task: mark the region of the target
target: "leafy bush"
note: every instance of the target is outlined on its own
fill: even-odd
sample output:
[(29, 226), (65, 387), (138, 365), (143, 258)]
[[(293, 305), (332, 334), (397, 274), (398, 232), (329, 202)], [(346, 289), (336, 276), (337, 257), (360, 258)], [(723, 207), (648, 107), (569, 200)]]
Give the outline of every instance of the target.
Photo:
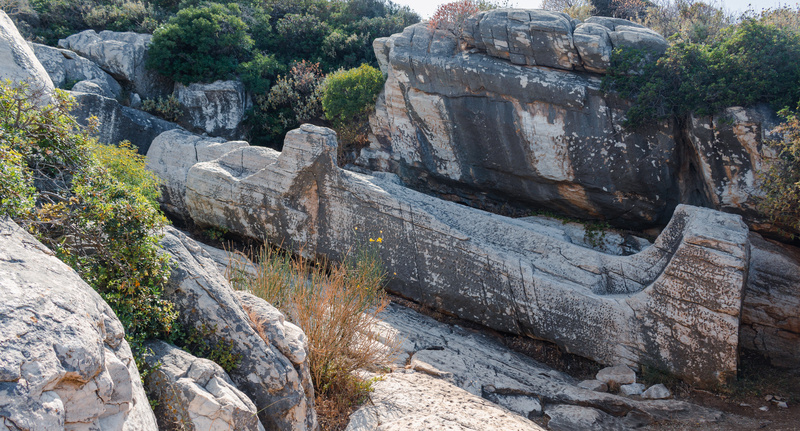
[[(2, 187), (16, 192), (11, 201), (3, 200), (2, 215), (9, 215), (34, 234), (62, 260), (76, 270), (86, 282), (96, 289), (109, 304), (123, 324), (128, 340), (138, 355), (144, 338), (170, 338), (176, 328), (177, 313), (170, 303), (161, 298), (161, 291), (171, 271), (165, 258), (157, 253), (158, 230), (166, 221), (152, 200), (157, 195), (157, 182), (144, 168), (144, 162), (128, 147), (117, 148), (101, 146), (89, 137), (89, 131), (80, 129), (69, 113), (74, 104), (67, 94), (56, 90), (51, 104), (40, 106), (42, 96), (26, 85), (14, 87), (10, 82), (0, 83), (0, 146), (4, 149), (1, 167), (14, 175), (3, 178)], [(24, 211), (11, 206), (14, 200), (22, 201)], [(35, 206), (30, 207), (30, 199), (35, 199)]]
[(778, 150), (779, 156), (778, 160), (762, 172), (763, 185), (762, 189), (765, 193), (765, 199), (760, 202), (760, 210), (770, 217), (772, 223), (782, 228), (784, 235), (795, 237), (800, 231), (800, 118), (796, 113), (785, 110), (780, 113), (787, 119), (776, 131), (784, 135), (784, 140), (771, 143)]
[(213, 3), (203, 7), (190, 7), (179, 11), (167, 24), (155, 31), (148, 55), (148, 67), (185, 85), (194, 82), (209, 82), (220, 79), (229, 79), (233, 76), (241, 62), (251, 60), (254, 43), (247, 31), (247, 27), (240, 17), (241, 11), (235, 3), (225, 6)]
[(156, 99), (147, 99), (142, 102), (142, 109), (147, 112), (160, 117), (168, 121), (177, 122), (183, 114), (183, 111), (177, 98), (175, 95), (171, 95), (165, 98), (160, 96)]
[(602, 82), (605, 91), (617, 91), (624, 97), (634, 99), (634, 104), (627, 114), (626, 126), (636, 127), (656, 120), (672, 117), (680, 119), (691, 113), (703, 115), (713, 114), (728, 106), (747, 106), (759, 103), (770, 103), (774, 108), (795, 107), (800, 97), (800, 39), (797, 34), (749, 18), (736, 26), (723, 30), (719, 38), (709, 44), (680, 41), (671, 44), (665, 55), (654, 62), (645, 61), (646, 53), (634, 50), (615, 50), (612, 57), (612, 66)]
[(331, 122), (337, 133), (339, 140), (339, 153), (340, 163), (346, 162), (344, 155), (351, 148), (357, 148), (366, 145), (369, 126), (368, 115), (375, 105), (375, 101), (383, 87), (384, 77), (380, 70), (363, 63), (360, 67), (348, 70), (341, 70), (329, 75), (323, 83), (321, 102), (326, 119)]
[(394, 340), (381, 341), (373, 329), (378, 314), (389, 302), (382, 287), (385, 274), (377, 249), (366, 247), (352, 253), (340, 264), (314, 266), (302, 258), (293, 259), (291, 255), (264, 246), (260, 255), (256, 275), (250, 276), (241, 268), (242, 262), (231, 260), (231, 282), (235, 288), (249, 291), (276, 306), (286, 315), (287, 319), (300, 327), (308, 337), (310, 370), (315, 389), (317, 407), (323, 429), (333, 429), (345, 422), (352, 407), (363, 402), (370, 388), (370, 383), (359, 380), (352, 372), (362, 368), (373, 368), (389, 362), (396, 352)]
[(263, 94), (269, 91), (272, 81), (280, 73), (285, 71), (284, 65), (276, 59), (274, 55), (266, 55), (258, 52), (251, 61), (240, 64), (239, 69), (240, 79), (250, 92), (256, 94)]
[(324, 77), (318, 63), (313, 63), (302, 61), (294, 64), (291, 68), (289, 74), (280, 77), (267, 95), (256, 95), (256, 107), (249, 122), (252, 128), (249, 134), (251, 139), (256, 138), (256, 143), (270, 145), (278, 149), (282, 148), (282, 140), (286, 132), (306, 122), (319, 122), (322, 116), (321, 97), (321, 87)]

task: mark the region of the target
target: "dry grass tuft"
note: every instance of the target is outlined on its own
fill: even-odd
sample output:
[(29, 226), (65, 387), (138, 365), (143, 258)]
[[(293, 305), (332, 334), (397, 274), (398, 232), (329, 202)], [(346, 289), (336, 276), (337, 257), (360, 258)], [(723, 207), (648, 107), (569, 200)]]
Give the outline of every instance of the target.
[(248, 291), (266, 300), (281, 310), (291, 322), (302, 328), (308, 338), (309, 348), (309, 366), (316, 393), (316, 408), (323, 430), (345, 429), (351, 411), (366, 400), (372, 381), (359, 379), (353, 372), (360, 369), (374, 369), (390, 363), (397, 350), (397, 342), (383, 334), (376, 333), (374, 328), (378, 314), (390, 303), (383, 287), (385, 272), (376, 248), (366, 248), (352, 252), (340, 263), (323, 262), (314, 263), (302, 257), (293, 256), (286, 252), (264, 246), (259, 253), (256, 274), (249, 274), (232, 261), (228, 273), (235, 288)]

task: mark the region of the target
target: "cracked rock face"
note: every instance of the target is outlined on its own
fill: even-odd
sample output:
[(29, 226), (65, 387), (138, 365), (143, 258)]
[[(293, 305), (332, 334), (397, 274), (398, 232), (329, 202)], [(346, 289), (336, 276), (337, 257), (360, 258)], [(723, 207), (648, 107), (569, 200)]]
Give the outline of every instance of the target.
[(374, 171), (393, 172), (412, 188), (450, 196), (471, 206), (507, 204), (524, 208), (542, 207), (581, 219), (599, 219), (628, 228), (644, 228), (667, 223), (677, 203), (709, 207), (746, 216), (750, 222), (762, 223), (753, 210), (753, 195), (757, 193), (757, 169), (770, 152), (762, 143), (776, 124), (774, 115), (759, 109), (734, 109), (711, 118), (697, 118), (684, 125), (666, 121), (632, 132), (621, 127), (630, 102), (602, 93), (600, 74), (605, 72), (613, 47), (629, 46), (662, 53), (667, 41), (650, 30), (626, 20), (596, 17), (579, 24), (564, 14), (532, 10), (496, 10), (473, 15), (465, 31), (466, 47), (460, 46), (450, 32), (431, 32), (425, 23), (407, 27), (403, 32), (375, 41), (374, 47), (387, 79), (370, 124), (374, 137), (355, 163)]
[(339, 169), (335, 164), (336, 146), (335, 134), (328, 129), (307, 125), (288, 133), (282, 154), (267, 148), (245, 146), (233, 150), (216, 160), (194, 164), (187, 173), (183, 198), (189, 217), (201, 226), (218, 226), (243, 235), (295, 246), (308, 253), (339, 259), (347, 249), (381, 236), (380, 254), (393, 278), (388, 289), (415, 300), (499, 330), (551, 339), (571, 352), (608, 364), (650, 364), (699, 384), (711, 384), (734, 376), (737, 364), (739, 316), (748, 262), (748, 230), (739, 216), (696, 207), (678, 206), (671, 222), (653, 244), (630, 256), (612, 255), (571, 243), (530, 226), (530, 222), (505, 218), (430, 197), (404, 187), (392, 175), (363, 175)]
[(263, 431), (264, 428), (259, 421), (256, 407), (251, 400), (234, 386), (232, 381), (222, 368), (212, 361), (196, 357), (170, 344), (157, 340), (148, 342), (147, 346), (152, 352), (146, 358), (148, 365), (156, 368), (146, 378), (146, 386), (149, 392), (154, 395), (159, 402), (156, 412), (162, 429), (179, 429), (203, 431), (209, 430)]
[(227, 281), (217, 269), (216, 263), (198, 244), (174, 228), (167, 228), (164, 237), (160, 243), (165, 252), (169, 254), (176, 266), (164, 291), (166, 297), (175, 304), (183, 324), (199, 329), (204, 324), (214, 331), (207, 337), (211, 346), (223, 342), (231, 345), (231, 353), (240, 355), (240, 362), (229, 374), (236, 387), (251, 399), (256, 406), (261, 424), (268, 430), (314, 430), (318, 428), (313, 396), (308, 397), (302, 380), (293, 364), (276, 346), (271, 344), (256, 331), (250, 318)]
[(184, 113), (183, 124), (188, 128), (199, 133), (206, 133), (210, 135), (233, 139), (241, 138), (242, 134), (241, 123), (247, 110), (252, 104), (241, 81), (220, 81), (208, 84), (195, 83), (185, 86), (179, 83), (175, 84), (174, 94), (182, 106)]
[(107, 90), (109, 94), (104, 95), (112, 98), (120, 96), (122, 89), (117, 81), (93, 62), (72, 51), (29, 42), (36, 56), (47, 72), (56, 87), (61, 88), (71, 82), (76, 82), (75, 86), (82, 81), (91, 81)]
[(102, 69), (110, 74), (116, 79), (131, 86), (132, 91), (138, 94), (145, 99), (152, 99), (169, 95), (172, 91), (173, 83), (168, 79), (145, 67), (148, 47), (152, 39), (152, 35), (129, 32), (117, 32), (105, 30), (98, 33), (93, 30), (86, 30), (58, 41), (59, 47), (73, 51), (94, 62)]
[(54, 89), (53, 83), (45, 69), (37, 59), (33, 51), (23, 38), (12, 21), (4, 11), (0, 11), (0, 79), (8, 79), (14, 82), (28, 81), (33, 88), (49, 93)]
[(78, 430), (91, 429), (157, 431), (157, 425), (144, 391), (129, 345), (125, 340), (122, 324), (102, 298), (71, 269), (31, 236), (8, 219), (0, 219), (0, 352), (0, 429), (19, 430)]
[(788, 368), (800, 368), (800, 346), (800, 249), (768, 240), (755, 233), (751, 233), (751, 269), (748, 275), (748, 287), (743, 302), (741, 335), (740, 342), (742, 347), (757, 351), (769, 358), (772, 365)]

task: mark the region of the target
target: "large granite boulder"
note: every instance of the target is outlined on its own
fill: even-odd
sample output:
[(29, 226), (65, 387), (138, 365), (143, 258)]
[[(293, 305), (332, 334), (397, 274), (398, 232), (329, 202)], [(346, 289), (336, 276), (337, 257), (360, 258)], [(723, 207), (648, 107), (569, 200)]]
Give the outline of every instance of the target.
[(125, 339), (122, 325), (112, 310), (94, 290), (80, 279), (79, 275), (56, 257), (33, 237), (8, 219), (0, 219), (0, 348), (0, 428), (12, 430), (39, 430), (88, 429), (157, 431), (157, 424), (147, 399), (129, 346)]
[(226, 141), (221, 138), (212, 138), (199, 136), (181, 129), (167, 131), (157, 136), (152, 142), (147, 151), (147, 168), (156, 173), (162, 181), (162, 195), (161, 200), (163, 209), (174, 217), (185, 219), (188, 213), (183, 200), (186, 179), (189, 169), (196, 163), (214, 160), (234, 149), (249, 145), (244, 141)]
[[(101, 69), (94, 63), (72, 51), (29, 42), (36, 56), (47, 72), (56, 87), (63, 88), (69, 84), (77, 85), (83, 81), (90, 81), (106, 90), (106, 97), (115, 98), (121, 96), (122, 88), (113, 77)], [(80, 87), (76, 88), (72, 87), (73, 90), (81, 92)]]
[(131, 91), (146, 99), (168, 96), (172, 91), (172, 81), (145, 67), (147, 56), (148, 46), (152, 40), (152, 35), (129, 32), (115, 32), (106, 30), (99, 33), (93, 30), (86, 30), (58, 41), (59, 47), (74, 51), (96, 63), (99, 67), (130, 87)]
[(157, 136), (166, 131), (179, 128), (177, 124), (169, 122), (142, 111), (122, 105), (117, 100), (93, 93), (76, 92), (70, 92), (77, 102), (75, 107), (71, 113), (79, 123), (85, 126), (89, 124), (89, 118), (96, 117), (99, 121), (99, 126), (95, 133), (100, 142), (108, 144), (117, 144), (124, 140), (130, 141), (138, 150), (142, 154), (146, 154), (152, 142)]
[(305, 124), (287, 135), (282, 153), (263, 147), (240, 147), (213, 161), (194, 164), (186, 175), (184, 202), (190, 218), (200, 226), (217, 226), (242, 235), (296, 246), (305, 252), (340, 259), (345, 251), (371, 238), (381, 237), (380, 255), (393, 275), (389, 290), (502, 331), (531, 335), (555, 341), (566, 349), (606, 364), (649, 364), (703, 385), (733, 377), (737, 364), (739, 316), (748, 263), (747, 228), (738, 216), (695, 207), (679, 206), (669, 224), (653, 245), (629, 256), (614, 255), (564, 240), (563, 231), (552, 237), (549, 230), (532, 227), (533, 221), (509, 219), (441, 200), (407, 189), (392, 174), (364, 175), (338, 169), (336, 165), (336, 143), (334, 131)]
[(182, 324), (200, 329), (203, 325), (213, 329), (207, 340), (211, 346), (225, 343), (231, 346), (231, 353), (240, 355), (240, 362), (229, 374), (236, 387), (251, 399), (257, 408), (260, 421), (266, 430), (314, 430), (318, 428), (313, 398), (308, 398), (302, 381), (292, 362), (257, 332), (233, 290), (217, 268), (215, 262), (194, 241), (175, 229), (168, 228), (160, 244), (176, 265), (164, 293), (176, 305)]
[(751, 251), (751, 262), (746, 291), (743, 301), (742, 322), (740, 337), (740, 345), (745, 348), (754, 350), (768, 357), (773, 365), (790, 368), (800, 368), (800, 249), (768, 240), (755, 233), (750, 234)]
[[(601, 219), (624, 228), (646, 228), (667, 223), (676, 205), (681, 203), (740, 213), (752, 224), (762, 223), (751, 210), (752, 198), (746, 194), (757, 188), (757, 170), (763, 158), (771, 156), (763, 143), (774, 125), (773, 116), (760, 109), (732, 109), (711, 119), (697, 118), (684, 124), (667, 120), (632, 132), (621, 127), (631, 102), (601, 91), (601, 75), (582, 73), (582, 69), (604, 74), (613, 48), (623, 46), (648, 49), (654, 56), (663, 52), (667, 43), (660, 35), (627, 20), (595, 17), (579, 24), (562, 14), (543, 11), (497, 10), (473, 15), (465, 31), (466, 47), (447, 31), (431, 31), (425, 23), (412, 26), (373, 45), (387, 78), (370, 124), (374, 135), (355, 163), (371, 170), (393, 172), (412, 188), (449, 197), (472, 206), (489, 208), (505, 206), (520, 209), (545, 209), (580, 219)], [(728, 160), (735, 169), (726, 170)]]
[(250, 399), (235, 387), (227, 374), (219, 365), (210, 360), (198, 358), (176, 347), (162, 341), (155, 340), (145, 344), (150, 350), (145, 362), (154, 369), (146, 378), (146, 387), (158, 402), (156, 411), (161, 429), (178, 429), (190, 431), (220, 430), (251, 431), (265, 430), (258, 418), (256, 407)]
[(206, 133), (212, 136), (218, 136), (230, 139), (242, 138), (242, 129), (241, 124), (247, 110), (252, 104), (243, 84), (239, 81), (217, 81), (209, 84), (194, 83), (186, 86), (176, 82), (174, 93), (184, 111), (181, 122), (188, 128), (199, 133)]
[(54, 88), (53, 83), (43, 66), (37, 59), (33, 51), (23, 38), (12, 21), (4, 11), (0, 10), (0, 79), (15, 82), (27, 81), (31, 87), (44, 93), (50, 93)]

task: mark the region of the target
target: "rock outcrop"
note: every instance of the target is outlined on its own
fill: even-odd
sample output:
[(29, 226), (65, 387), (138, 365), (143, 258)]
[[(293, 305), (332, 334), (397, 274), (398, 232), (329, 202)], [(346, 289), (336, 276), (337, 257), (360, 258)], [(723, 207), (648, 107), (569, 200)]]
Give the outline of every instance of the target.
[(217, 269), (215, 262), (192, 240), (173, 228), (168, 228), (160, 244), (176, 264), (164, 293), (177, 306), (182, 324), (200, 329), (204, 325), (213, 331), (207, 338), (210, 345), (225, 343), (231, 346), (231, 353), (240, 355), (240, 362), (229, 374), (236, 386), (255, 403), (262, 426), (269, 430), (314, 430), (318, 428), (313, 398), (308, 398), (302, 380), (292, 362), (275, 346), (270, 344), (253, 328), (254, 324), (242, 307), (231, 287)]
[(122, 324), (102, 298), (73, 271), (30, 235), (8, 219), (0, 219), (0, 348), (0, 428), (12, 430), (35, 430), (86, 429), (157, 431), (157, 425), (144, 391), (129, 345), (125, 340)]
[[(648, 49), (656, 55), (666, 49), (666, 41), (654, 32), (626, 20), (594, 17), (580, 24), (563, 14), (530, 10), (494, 10), (469, 18), (461, 45), (449, 31), (431, 31), (426, 24), (411, 25), (401, 33), (375, 41), (374, 48), (388, 78), (370, 123), (374, 136), (356, 163), (371, 170), (393, 172), (412, 188), (445, 195), (479, 208), (508, 204), (519, 209), (542, 208), (583, 219), (602, 219), (626, 228), (644, 228), (667, 223), (677, 203), (690, 204), (743, 214), (752, 224), (761, 222), (751, 211), (756, 169), (761, 163), (764, 138), (776, 123), (760, 109), (735, 109), (710, 119), (696, 118), (688, 124), (666, 121), (632, 132), (621, 127), (630, 102), (601, 92), (601, 75), (608, 66), (611, 48), (627, 46)], [(736, 168), (732, 173), (722, 168), (728, 159)]]
[(180, 128), (177, 124), (169, 122), (145, 112), (122, 105), (115, 99), (92, 93), (71, 92), (77, 104), (71, 113), (81, 125), (87, 126), (90, 117), (96, 117), (99, 121), (99, 126), (95, 133), (99, 141), (106, 144), (117, 144), (124, 140), (130, 141), (142, 154), (146, 154), (153, 140), (165, 131)]
[(402, 186), (392, 175), (363, 175), (336, 168), (336, 139), (332, 130), (305, 125), (287, 134), (283, 153), (261, 147), (240, 147), (213, 161), (194, 164), (186, 177), (184, 200), (190, 218), (200, 225), (217, 226), (242, 235), (296, 246), (307, 252), (341, 258), (345, 250), (381, 236), (380, 255), (394, 277), (388, 288), (405, 296), (499, 330), (551, 339), (568, 350), (606, 364), (649, 364), (704, 385), (734, 376), (737, 364), (739, 315), (748, 262), (747, 228), (738, 216), (695, 207), (679, 206), (671, 222), (653, 245), (629, 257), (607, 254), (540, 233), (527, 222), (505, 218), (430, 197)]
[(152, 39), (152, 35), (129, 32), (123, 32), (103, 31), (98, 33), (93, 30), (87, 30), (58, 41), (59, 47), (74, 51), (92, 61), (115, 78), (129, 87), (131, 91), (136, 93), (145, 99), (152, 99), (169, 95), (172, 91), (173, 83), (168, 79), (145, 67), (148, 47)]
[[(45, 69), (56, 87), (63, 88), (69, 84), (77, 85), (84, 81), (90, 81), (103, 88), (105, 97), (115, 98), (121, 96), (122, 88), (118, 82), (94, 63), (70, 50), (57, 48), (35, 43), (29, 43), (39, 61)], [(74, 91), (87, 92), (80, 89), (73, 86)]]
[(243, 84), (239, 81), (218, 81), (208, 84), (195, 83), (185, 86), (176, 82), (174, 93), (184, 112), (181, 124), (194, 131), (228, 139), (237, 139), (242, 137), (241, 123), (247, 110), (252, 104)]
[[(443, 324), (400, 305), (390, 304), (380, 315), (374, 331), (386, 339), (394, 338), (401, 341), (393, 373), (383, 376), (384, 382), (399, 379), (412, 382), (418, 388), (413, 394), (419, 399), (429, 399), (424, 393), (432, 380), (440, 380), (433, 387), (437, 389), (452, 385), (452, 393), (459, 393), (458, 389), (493, 402), (525, 418), (539, 421), (545, 415), (563, 408), (579, 406), (593, 417), (601, 417), (613, 429), (626, 429), (642, 425), (668, 422), (689, 424), (714, 423), (724, 418), (721, 412), (674, 400), (646, 401), (582, 388), (575, 379), (510, 349), (491, 336), (454, 325)], [(388, 401), (386, 395), (371, 396), (371, 404), (390, 411), (394, 409), (397, 417), (416, 415), (404, 395)], [(420, 403), (433, 411), (431, 415), (469, 416), (470, 412), (455, 406), (437, 411), (436, 403)], [(581, 419), (576, 414), (562, 419), (577, 429), (590, 429), (577, 427)], [(372, 407), (363, 407), (364, 413), (356, 413), (350, 423), (360, 423)], [(506, 429), (501, 426), (485, 429)], [(382, 391), (378, 385), (375, 392)]]
[(478, 431), (489, 430), (530, 431), (541, 431), (545, 429), (530, 420), (514, 414), (488, 401), (441, 380), (422, 373), (394, 373), (384, 376), (372, 384), (373, 390), (370, 394), (370, 404), (353, 413), (346, 431), (432, 430)]
[(16, 82), (26, 81), (35, 89), (47, 94), (55, 88), (47, 72), (37, 59), (33, 51), (23, 38), (12, 21), (4, 11), (0, 10), (0, 79), (6, 79)]
[(234, 386), (226, 372), (218, 365), (210, 360), (198, 358), (176, 347), (162, 341), (151, 341), (145, 345), (151, 352), (146, 358), (148, 365), (154, 368), (146, 380), (147, 391), (154, 395), (159, 404), (156, 411), (161, 429), (180, 429), (190, 431), (220, 430), (253, 431), (264, 430), (258, 418), (256, 408), (252, 401)]
[(196, 163), (214, 160), (234, 149), (249, 146), (245, 141), (226, 141), (220, 138), (214, 138), (202, 137), (183, 130), (172, 130), (156, 136), (147, 152), (147, 168), (157, 173), (162, 181), (162, 206), (166, 212), (178, 218), (186, 219), (188, 214), (184, 201), (186, 178), (191, 167)]
[(748, 277), (748, 285), (743, 302), (740, 346), (754, 350), (768, 357), (773, 365), (791, 368), (800, 368), (800, 249), (768, 240), (755, 233), (750, 234), (751, 251), (751, 267)]

